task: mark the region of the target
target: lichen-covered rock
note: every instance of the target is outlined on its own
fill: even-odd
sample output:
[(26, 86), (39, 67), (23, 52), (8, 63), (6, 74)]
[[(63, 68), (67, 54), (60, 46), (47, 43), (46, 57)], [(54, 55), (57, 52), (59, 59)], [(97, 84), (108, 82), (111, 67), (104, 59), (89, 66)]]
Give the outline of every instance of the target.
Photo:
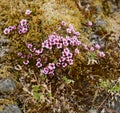
[(16, 86), (14, 81), (8, 78), (6, 79), (4, 79), (0, 80), (0, 93), (9, 93), (15, 90)]
[(1, 110), (0, 113), (22, 113), (18, 106), (10, 104), (10, 105), (4, 107), (2, 112)]
[[(8, 45), (6, 44), (10, 41), (7, 39), (6, 38), (6, 37), (0, 34), (0, 58), (1, 58), (6, 54), (4, 53), (8, 52), (9, 48), (8, 50)], [(2, 60), (3, 59), (1, 59), (1, 60)], [(1, 62), (1, 61), (0, 60), (0, 62)]]

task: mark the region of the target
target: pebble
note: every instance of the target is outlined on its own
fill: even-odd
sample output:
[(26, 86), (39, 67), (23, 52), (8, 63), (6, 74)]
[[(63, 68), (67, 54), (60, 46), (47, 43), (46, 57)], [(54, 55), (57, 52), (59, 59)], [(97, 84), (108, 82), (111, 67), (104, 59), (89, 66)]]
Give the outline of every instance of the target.
[(14, 81), (9, 78), (4, 79), (0, 80), (0, 93), (9, 93), (15, 90), (16, 86)]
[(1, 110), (0, 113), (22, 113), (18, 106), (10, 104), (10, 105), (4, 107), (2, 112)]

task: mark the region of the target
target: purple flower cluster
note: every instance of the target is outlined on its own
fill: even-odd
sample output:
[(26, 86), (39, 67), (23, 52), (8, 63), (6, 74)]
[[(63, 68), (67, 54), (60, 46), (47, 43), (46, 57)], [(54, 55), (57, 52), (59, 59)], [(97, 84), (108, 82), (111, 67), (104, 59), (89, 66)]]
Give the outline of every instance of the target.
[(105, 53), (103, 51), (99, 51), (101, 47), (99, 46), (101, 45), (97, 44), (89, 48), (90, 53), (91, 52), (95, 52), (99, 55), (98, 56), (102, 58), (103, 57), (105, 57)]
[(50, 49), (50, 50), (54, 48), (52, 47), (58, 47), (56, 48), (60, 49), (64, 47), (71, 46), (78, 46), (82, 43), (78, 40), (77, 36), (71, 36), (73, 37), (66, 36), (66, 38), (63, 37), (56, 34), (53, 34), (49, 36), (47, 40), (45, 40), (42, 44), (42, 48)]
[(36, 65), (38, 68), (42, 67), (41, 58), (39, 58), (35, 61), (37, 61)]
[(18, 27), (18, 32), (19, 34), (23, 34), (27, 33), (28, 29), (28, 24), (26, 19), (22, 19), (19, 24)]
[[(16, 30), (18, 30), (16, 31), (20, 34), (24, 34), (28, 32), (28, 23), (26, 19), (22, 19), (19, 24), (18, 26), (9, 26), (9, 27), (4, 29), (3, 33), (6, 35), (10, 34), (11, 31)], [(26, 10), (25, 14), (28, 15), (30, 15), (31, 11), (30, 10)]]
[(54, 63), (49, 63), (47, 67), (45, 67), (42, 71), (42, 73), (47, 75), (48, 73), (50, 75), (54, 75), (54, 72), (55, 68), (56, 68)]
[(73, 58), (72, 60), (73, 56), (73, 52), (72, 54), (68, 48), (65, 48), (62, 53), (62, 56), (59, 58), (57, 63), (56, 64), (57, 67), (63, 67), (64, 68), (68, 66), (69, 65), (73, 65)]
[[(80, 44), (82, 49), (89, 52), (89, 53), (96, 52), (97, 52), (99, 57), (103, 57), (105, 56), (104, 52), (99, 52), (100, 46), (101, 45), (97, 44), (91, 47), (88, 47), (86, 44), (82, 43), (78, 40), (78, 35), (79, 37), (80, 33), (75, 31), (72, 25), (70, 25), (67, 27), (66, 28), (66, 24), (63, 20), (60, 27), (64, 32), (61, 33), (63, 33), (65, 32), (64, 36), (59, 33), (54, 32), (54, 33), (48, 36), (48, 39), (47, 39), (42, 43), (41, 48), (37, 49), (31, 44), (29, 43), (26, 44), (26, 46), (29, 50), (29, 54), (25, 55), (24, 55), (20, 52), (19, 51), (18, 56), (25, 60), (23, 62), (24, 65), (28, 65), (30, 63), (30, 59), (35, 59), (35, 64), (38, 69), (42, 69), (42, 73), (46, 75), (55, 75), (55, 70), (60, 69), (67, 68), (65, 67), (73, 65), (73, 60), (74, 56), (79, 54), (80, 52), (79, 50)], [(26, 20), (22, 20), (21, 22), (20, 20), (20, 25), (18, 26), (24, 26), (21, 28), (26, 28), (27, 26), (27, 22)], [(50, 53), (49, 56), (47, 55), (48, 58), (45, 57), (47, 56), (45, 55), (49, 53)], [(57, 57), (54, 55), (58, 54)], [(59, 53), (55, 53), (58, 52), (59, 50)], [(52, 59), (51, 57), (52, 55)], [(46, 58), (47, 60), (45, 60)], [(49, 51), (51, 52), (48, 52)]]
[(10, 32), (13, 32), (11, 31), (16, 30), (16, 26), (9, 26), (9, 27), (4, 29), (3, 33), (6, 35), (10, 34)]

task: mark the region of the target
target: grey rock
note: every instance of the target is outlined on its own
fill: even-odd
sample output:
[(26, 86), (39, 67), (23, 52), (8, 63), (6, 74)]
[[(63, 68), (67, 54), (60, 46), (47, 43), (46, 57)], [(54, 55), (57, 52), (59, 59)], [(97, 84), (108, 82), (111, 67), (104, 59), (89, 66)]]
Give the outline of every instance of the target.
[(6, 79), (4, 79), (0, 80), (0, 93), (9, 93), (15, 90), (16, 86), (16, 85), (14, 81), (8, 78)]
[(4, 110), (0, 112), (1, 113), (22, 113), (18, 106), (14, 105), (9, 105), (7, 106), (6, 106), (2, 109)]
[(98, 6), (96, 6), (96, 12), (98, 13), (102, 12), (102, 7)]
[(0, 56), (1, 58), (5, 55), (6, 51), (7, 53), (9, 49), (8, 48), (8, 43), (11, 42), (7, 39), (6, 38), (6, 37), (0, 34)]
[(100, 39), (102, 38), (98, 35), (93, 33), (92, 35), (91, 33), (91, 36), (90, 41), (93, 45), (98, 44), (101, 46), (101, 49), (104, 49), (106, 45), (106, 40), (104, 39)]
[(105, 28), (107, 24), (104, 20), (100, 19), (96, 21), (96, 26), (100, 26), (104, 28)]
[(87, 112), (90, 113), (98, 113), (98, 110), (94, 109), (91, 109)]

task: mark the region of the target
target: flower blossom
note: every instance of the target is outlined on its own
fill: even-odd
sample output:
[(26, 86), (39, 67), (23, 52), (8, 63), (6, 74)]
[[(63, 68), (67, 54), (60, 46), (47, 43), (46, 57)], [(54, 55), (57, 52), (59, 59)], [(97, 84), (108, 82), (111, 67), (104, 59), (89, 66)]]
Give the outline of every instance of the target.
[(32, 11), (30, 10), (26, 10), (25, 13), (26, 15), (30, 15)]
[(100, 49), (100, 45), (98, 44), (96, 44), (95, 47), (96, 49)]
[(99, 56), (101, 57), (105, 57), (105, 53), (103, 52), (99, 52)]
[(25, 65), (28, 65), (29, 64), (29, 60), (25, 60), (27, 61), (23, 61), (24, 66)]
[(10, 29), (9, 28), (5, 28), (3, 32), (5, 35), (9, 34), (10, 33)]
[(92, 26), (94, 24), (90, 21), (88, 21), (88, 26)]

